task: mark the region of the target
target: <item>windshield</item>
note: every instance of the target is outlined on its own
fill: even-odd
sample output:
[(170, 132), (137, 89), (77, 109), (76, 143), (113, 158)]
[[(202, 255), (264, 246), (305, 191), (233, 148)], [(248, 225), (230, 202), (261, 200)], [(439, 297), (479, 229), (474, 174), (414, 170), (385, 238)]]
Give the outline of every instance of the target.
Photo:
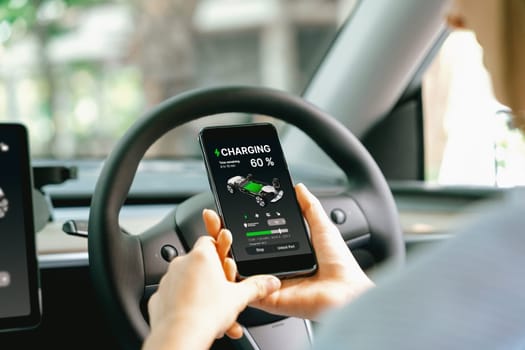
[[(46, 0), (42, 1), (2, 0), (0, 4), (0, 120), (23, 122), (30, 130), (33, 158), (60, 159), (104, 158), (128, 127), (148, 109), (171, 96), (192, 88), (231, 84), (246, 84), (272, 87), (300, 94), (336, 34), (339, 25), (354, 6), (355, 0), (268, 1), (264, 0), (129, 0)], [(204, 121), (198, 121), (176, 130), (159, 141), (148, 153), (148, 157), (198, 156), (200, 152), (195, 137)], [(247, 122), (251, 116), (238, 115), (227, 118), (228, 122)]]

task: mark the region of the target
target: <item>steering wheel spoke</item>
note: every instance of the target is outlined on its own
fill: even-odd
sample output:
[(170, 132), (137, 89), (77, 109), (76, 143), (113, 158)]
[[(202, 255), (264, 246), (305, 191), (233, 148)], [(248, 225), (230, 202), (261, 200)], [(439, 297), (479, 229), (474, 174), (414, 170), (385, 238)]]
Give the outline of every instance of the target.
[(167, 214), (164, 219), (157, 224), (138, 236), (141, 242), (142, 256), (144, 264), (145, 285), (157, 285), (167, 269), (170, 261), (177, 256), (185, 254), (186, 250), (175, 230), (175, 209)]

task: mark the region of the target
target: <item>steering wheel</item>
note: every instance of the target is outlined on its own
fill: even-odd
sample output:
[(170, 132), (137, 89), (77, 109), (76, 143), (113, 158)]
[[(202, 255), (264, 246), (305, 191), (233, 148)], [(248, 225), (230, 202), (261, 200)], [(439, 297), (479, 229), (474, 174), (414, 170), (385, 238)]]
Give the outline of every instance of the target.
[[(169, 259), (178, 253), (183, 253), (189, 249), (198, 237), (206, 232), (202, 223), (201, 214), (203, 208), (215, 207), (210, 193), (199, 194), (180, 204), (157, 225), (140, 234), (131, 235), (121, 230), (119, 223), (119, 213), (128, 194), (140, 161), (150, 146), (163, 135), (181, 124), (206, 116), (234, 112), (260, 114), (274, 117), (296, 126), (312, 138), (346, 174), (351, 185), (345, 192), (331, 198), (321, 198), (324, 207), (346, 211), (348, 229), (341, 230), (349, 246), (363, 244), (376, 262), (387, 260), (401, 264), (404, 259), (404, 244), (396, 206), (389, 188), (379, 168), (362, 144), (349, 130), (332, 117), (301, 98), (276, 90), (257, 87), (223, 87), (191, 91), (166, 100), (135, 123), (117, 144), (105, 162), (97, 182), (90, 209), (88, 243), (90, 271), (93, 283), (111, 324), (120, 340), (126, 348), (139, 348), (150, 329), (144, 314), (144, 301), (159, 282), (162, 275), (167, 269)], [(246, 322), (258, 323), (253, 320), (260, 314), (243, 314), (242, 319)]]

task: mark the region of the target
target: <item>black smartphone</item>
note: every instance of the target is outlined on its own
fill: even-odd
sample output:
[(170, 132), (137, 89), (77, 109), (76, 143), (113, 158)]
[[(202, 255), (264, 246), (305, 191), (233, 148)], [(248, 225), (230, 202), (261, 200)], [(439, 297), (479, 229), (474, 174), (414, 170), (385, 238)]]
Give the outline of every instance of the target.
[(12, 330), (35, 327), (39, 324), (41, 317), (39, 282), (39, 276), (35, 245), (35, 235), (32, 198), (32, 172), (30, 164), (28, 137), (26, 129), (22, 124), (0, 124), (0, 331)]
[(237, 265), (239, 278), (243, 278), (257, 274), (272, 274), (282, 278), (313, 274), (317, 268), (317, 263), (305, 222), (298, 204), (290, 175), (275, 127), (268, 123), (207, 127), (200, 130), (199, 139), (211, 187), (219, 214), (223, 221), (223, 225), (232, 232), (233, 239), (231, 253)]

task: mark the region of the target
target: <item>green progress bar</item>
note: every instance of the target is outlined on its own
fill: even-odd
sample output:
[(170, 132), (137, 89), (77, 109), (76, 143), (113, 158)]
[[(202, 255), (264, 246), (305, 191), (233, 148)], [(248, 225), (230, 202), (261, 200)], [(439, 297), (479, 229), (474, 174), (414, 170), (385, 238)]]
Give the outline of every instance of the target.
[(248, 237), (253, 237), (257, 236), (268, 235), (272, 234), (272, 231), (270, 230), (261, 230), (263, 231), (259, 231), (247, 232), (246, 235)]

